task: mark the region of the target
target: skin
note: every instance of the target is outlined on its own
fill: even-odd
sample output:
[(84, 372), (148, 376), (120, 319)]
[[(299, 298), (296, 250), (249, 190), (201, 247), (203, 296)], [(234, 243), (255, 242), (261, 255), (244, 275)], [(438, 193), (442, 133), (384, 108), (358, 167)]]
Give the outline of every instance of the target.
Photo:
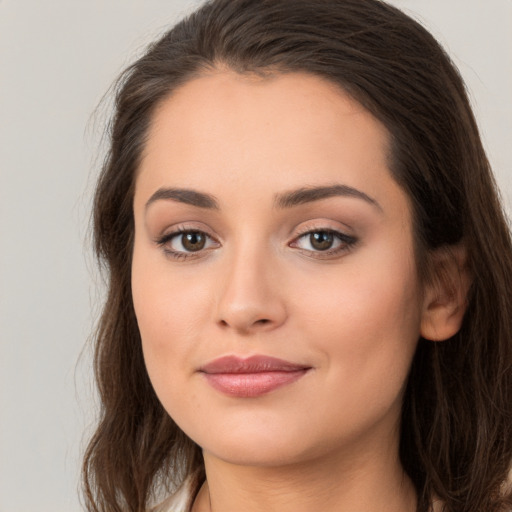
[[(439, 310), (448, 318), (446, 304), (420, 285), (414, 259), (411, 211), (408, 198), (392, 177), (387, 164), (388, 133), (381, 123), (337, 87), (321, 78), (303, 73), (293, 73), (262, 79), (220, 69), (188, 82), (164, 101), (155, 112), (136, 182), (134, 202), (135, 232), (132, 274), (133, 297), (149, 377), (163, 406), (185, 433), (203, 448), (207, 479), (194, 504), (193, 511), (377, 511), (414, 512), (416, 495), (398, 460), (398, 448), (401, 399), (419, 335), (430, 328), (445, 336)], [(197, 368), (224, 355), (252, 356), (256, 353), (310, 366), (311, 370), (295, 382), (255, 398), (228, 397), (210, 386)], [(336, 185), (353, 188), (367, 196), (337, 195), (288, 207), (277, 207), (276, 195), (304, 188)], [(193, 190), (214, 196), (218, 209), (191, 205), (155, 192), (167, 188)], [(306, 232), (337, 231), (356, 240), (351, 244), (334, 237), (335, 253), (316, 249)], [(178, 228), (207, 233), (205, 248), (187, 253), (181, 234), (168, 238)], [(168, 251), (184, 253), (187, 258), (175, 259)]]

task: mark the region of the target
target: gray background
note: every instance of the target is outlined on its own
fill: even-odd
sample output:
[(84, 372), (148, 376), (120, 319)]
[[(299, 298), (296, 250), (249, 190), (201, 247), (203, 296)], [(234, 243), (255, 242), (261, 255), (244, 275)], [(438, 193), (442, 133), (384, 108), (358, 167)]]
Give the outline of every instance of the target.
[[(101, 154), (100, 139), (108, 107), (93, 112), (116, 75), (141, 52), (147, 42), (198, 4), (198, 0), (0, 0), (0, 512), (71, 512), (80, 510), (77, 490), (81, 450), (94, 418), (94, 396), (90, 365), (90, 350), (84, 346), (98, 313), (102, 283), (95, 272), (87, 237), (90, 197)], [(512, 0), (392, 0), (426, 25), (450, 52), (468, 84), (485, 143), (507, 205), (512, 204)]]

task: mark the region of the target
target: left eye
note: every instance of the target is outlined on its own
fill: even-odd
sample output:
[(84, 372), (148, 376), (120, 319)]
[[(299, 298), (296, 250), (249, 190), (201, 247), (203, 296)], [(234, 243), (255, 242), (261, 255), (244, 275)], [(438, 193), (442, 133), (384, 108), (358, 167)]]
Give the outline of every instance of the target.
[(335, 252), (339, 250), (347, 249), (356, 242), (355, 238), (333, 230), (319, 230), (308, 232), (302, 235), (293, 242), (292, 246), (309, 251), (318, 252)]

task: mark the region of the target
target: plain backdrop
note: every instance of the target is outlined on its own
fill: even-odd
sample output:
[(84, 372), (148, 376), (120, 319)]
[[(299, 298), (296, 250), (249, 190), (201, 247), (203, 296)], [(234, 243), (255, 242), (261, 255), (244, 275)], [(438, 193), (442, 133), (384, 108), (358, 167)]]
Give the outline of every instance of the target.
[[(73, 512), (81, 510), (78, 496), (80, 455), (95, 416), (90, 350), (85, 347), (101, 302), (101, 282), (95, 272), (87, 235), (91, 194), (101, 155), (100, 140), (108, 109), (95, 108), (117, 74), (140, 53), (149, 41), (200, 3), (195, 0), (0, 0), (0, 512)], [(507, 206), (512, 203), (512, 0), (392, 0), (397, 5), (427, 26), (449, 51), (467, 82), (484, 140)]]

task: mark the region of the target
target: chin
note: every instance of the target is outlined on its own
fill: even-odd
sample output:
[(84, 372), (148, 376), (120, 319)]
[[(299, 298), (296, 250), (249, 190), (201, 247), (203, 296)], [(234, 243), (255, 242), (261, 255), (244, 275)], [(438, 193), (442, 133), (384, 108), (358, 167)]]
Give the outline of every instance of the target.
[(202, 448), (204, 453), (230, 464), (241, 466), (256, 467), (279, 467), (299, 464), (327, 456), (340, 440), (324, 435), (311, 425), (308, 429), (304, 424), (297, 423), (285, 425), (277, 423), (270, 424), (255, 420), (248, 424), (242, 425), (231, 424), (231, 429), (225, 424), (216, 428), (211, 421), (209, 431), (186, 431), (191, 438)]
[(216, 458), (233, 465), (252, 467), (279, 467), (292, 465), (307, 461), (311, 456), (306, 449), (301, 449), (296, 442), (286, 439), (274, 439), (272, 443), (263, 440), (245, 441), (236, 442), (223, 440), (222, 444), (214, 446), (210, 449), (207, 447), (202, 448), (205, 454), (210, 454)]
[(187, 435), (207, 453), (219, 459), (236, 465), (253, 466), (276, 466), (293, 463), (300, 460), (308, 450), (304, 445), (303, 429), (273, 421), (262, 416), (249, 418), (226, 415), (218, 421), (211, 417), (206, 421), (178, 424)]

